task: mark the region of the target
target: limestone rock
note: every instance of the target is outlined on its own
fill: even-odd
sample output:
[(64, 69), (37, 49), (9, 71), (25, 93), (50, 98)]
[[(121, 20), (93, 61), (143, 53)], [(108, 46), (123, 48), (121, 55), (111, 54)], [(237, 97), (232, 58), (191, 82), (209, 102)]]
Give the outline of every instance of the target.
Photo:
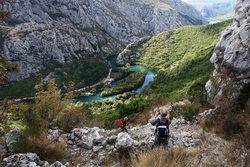
[[(233, 102), (239, 96), (239, 92), (245, 85), (250, 83), (250, 56), (249, 52), (250, 44), (250, 38), (249, 34), (250, 32), (249, 27), (250, 23), (249, 9), (250, 2), (248, 1), (238, 0), (235, 10), (235, 18), (231, 26), (222, 32), (220, 39), (216, 46), (213, 54), (210, 60), (214, 64), (215, 70), (213, 75), (215, 80), (207, 82), (206, 87), (207, 91), (212, 103), (217, 106), (218, 104), (218, 98), (222, 95), (229, 97)], [(223, 91), (225, 90), (231, 90), (229, 91)]]
[(101, 137), (99, 133), (100, 129), (96, 127), (94, 128), (77, 128), (73, 129), (73, 133), (76, 138), (75, 139), (75, 144), (82, 147), (87, 149), (91, 149), (93, 146), (93, 142), (96, 140), (101, 139)]
[(0, 137), (0, 160), (3, 156), (4, 157), (8, 155), (8, 150), (6, 149), (8, 149), (6, 145), (6, 140), (5, 136), (1, 136), (3, 137)]
[(38, 154), (31, 153), (28, 153), (24, 154), (17, 154), (10, 156), (6, 158), (5, 157), (3, 161), (6, 167), (21, 166), (25, 166), (29, 167), (30, 166), (35, 167), (39, 167), (43, 166), (45, 167), (49, 167), (49, 165), (47, 161), (41, 161), (37, 155)]
[(118, 134), (117, 138), (117, 142), (115, 146), (115, 147), (119, 149), (120, 148), (128, 148), (132, 146), (133, 144), (133, 140), (129, 134), (125, 132), (122, 132)]
[(152, 37), (149, 36), (145, 36), (147, 37), (144, 37), (140, 39), (139, 40), (129, 44), (124, 50), (120, 53), (119, 54), (116, 61), (117, 63), (118, 64), (123, 65), (127, 63), (131, 63), (130, 64), (135, 62), (135, 61), (141, 57), (141, 55), (137, 50), (137, 48), (146, 42)]
[(19, 134), (20, 134), (20, 130), (18, 129), (14, 129), (12, 130), (5, 135), (6, 141), (6, 146), (7, 146), (9, 151), (12, 152), (14, 152), (14, 144), (18, 141), (16, 141)]

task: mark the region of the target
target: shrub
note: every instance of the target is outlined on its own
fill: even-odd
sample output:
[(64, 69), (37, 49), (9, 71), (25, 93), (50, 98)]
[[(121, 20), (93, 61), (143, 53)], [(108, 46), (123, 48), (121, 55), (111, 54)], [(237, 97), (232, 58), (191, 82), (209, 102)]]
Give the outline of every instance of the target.
[(192, 83), (192, 84), (189, 88), (188, 92), (187, 92), (190, 98), (191, 97), (193, 98), (191, 99), (190, 100), (191, 103), (195, 102), (193, 103), (198, 103), (202, 106), (204, 106), (207, 102), (207, 94), (205, 89), (205, 85), (208, 80), (208, 79), (207, 75), (206, 77), (201, 77), (203, 78), (198, 79)]
[(248, 85), (245, 85), (242, 89), (240, 93), (239, 100), (238, 98), (239, 103), (242, 108), (246, 107), (248, 110), (249, 112), (250, 110), (250, 84), (246, 84)]
[[(246, 132), (249, 132), (248, 134), (250, 134), (249, 128), (250, 127), (247, 122), (248, 121), (250, 120), (250, 116), (248, 116), (248, 113), (243, 113), (240, 111), (236, 112), (229, 112), (225, 114), (225, 112), (219, 112), (211, 117), (206, 119), (203, 124), (203, 127), (208, 130), (211, 130), (218, 134), (226, 139), (240, 138), (242, 138), (238, 136), (241, 136), (248, 133)], [(245, 139), (247, 135), (244, 137)]]
[(175, 108), (174, 117), (178, 117), (183, 116), (186, 120), (190, 121), (192, 120), (194, 116), (198, 115), (199, 111), (199, 107), (195, 105), (190, 104), (186, 104), (184, 105), (176, 105)]
[(119, 118), (118, 116), (118, 112), (114, 111), (105, 111), (107, 112), (103, 112), (97, 115), (98, 117), (97, 116), (96, 120), (100, 120), (100, 122), (103, 122), (103, 126), (108, 129), (116, 128), (117, 127), (115, 121)]
[(65, 132), (70, 132), (72, 129), (80, 126), (83, 125), (86, 119), (84, 112), (80, 111), (79, 108), (78, 108), (73, 105), (69, 105), (60, 115), (58, 119), (58, 126)]
[(122, 104), (118, 104), (116, 109), (119, 114), (119, 117), (122, 118), (129, 115), (140, 112), (144, 111), (145, 108), (150, 105), (149, 102), (146, 101), (142, 99), (134, 99), (134, 100), (126, 104), (127, 103)]
[(6, 111), (0, 108), (0, 136), (4, 133), (8, 131), (9, 127), (7, 120), (7, 115)]
[(240, 122), (235, 118), (236, 117), (232, 115), (225, 118), (224, 116), (224, 120), (221, 122), (222, 128), (225, 133), (225, 137), (229, 137), (228, 138), (240, 133), (242, 133), (244, 131), (244, 127), (242, 126), (241, 122)]
[[(17, 65), (8, 63), (3, 57), (0, 53), (0, 85), (5, 84), (9, 81), (8, 80), (7, 72), (10, 72), (17, 71), (18, 67), (17, 69)], [(0, 14), (1, 16), (1, 12)]]
[(176, 105), (175, 108), (174, 116), (177, 117), (183, 116), (186, 120), (191, 121), (194, 117), (194, 116), (198, 115), (200, 111), (199, 112), (199, 107), (196, 105), (188, 104), (184, 104), (186, 105)]
[(18, 137), (17, 143), (15, 147), (15, 151), (19, 153), (26, 152), (30, 152), (35, 153), (39, 156), (41, 160), (45, 160), (50, 162), (59, 161), (64, 159), (68, 157), (68, 155), (65, 151), (64, 149), (64, 145), (53, 140), (49, 140), (46, 135), (36, 135), (38, 134), (34, 131), (31, 130), (24, 132)]

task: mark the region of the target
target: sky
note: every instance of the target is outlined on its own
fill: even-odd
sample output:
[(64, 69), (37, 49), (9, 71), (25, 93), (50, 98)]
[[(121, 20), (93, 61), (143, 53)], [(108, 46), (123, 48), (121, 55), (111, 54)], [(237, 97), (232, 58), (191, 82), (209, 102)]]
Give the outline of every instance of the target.
[(237, 1), (235, 0), (182, 0), (182, 1), (192, 4), (197, 4), (201, 5), (210, 4), (219, 3), (230, 2), (234, 3)]

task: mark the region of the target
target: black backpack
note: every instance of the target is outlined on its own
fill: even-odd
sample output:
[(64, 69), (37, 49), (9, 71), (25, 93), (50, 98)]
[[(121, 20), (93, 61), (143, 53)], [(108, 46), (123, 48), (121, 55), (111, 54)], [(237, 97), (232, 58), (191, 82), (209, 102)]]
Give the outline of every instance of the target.
[(169, 136), (168, 127), (168, 120), (166, 119), (158, 119), (158, 121), (156, 129), (156, 133), (159, 137), (166, 138)]

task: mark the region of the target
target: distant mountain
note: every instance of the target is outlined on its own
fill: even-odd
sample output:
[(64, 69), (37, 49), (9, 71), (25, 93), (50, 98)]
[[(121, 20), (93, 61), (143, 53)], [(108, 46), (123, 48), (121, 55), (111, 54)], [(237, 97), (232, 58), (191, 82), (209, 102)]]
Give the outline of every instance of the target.
[(165, 30), (174, 29), (185, 25), (202, 24), (202, 16), (196, 9), (180, 0), (91, 0), (10, 0), (6, 1), (0, 1), (0, 10), (8, 11), (12, 14), (12, 18), (6, 21), (6, 25), (12, 26), (12, 30), (6, 35), (0, 50), (7, 60), (11, 62), (19, 65), (19, 72), (9, 76), (13, 80), (17, 80), (28, 77), (32, 74), (46, 67), (49, 62), (70, 63), (75, 60), (89, 56), (96, 58), (103, 58), (108, 55), (119, 52), (124, 44), (125, 45), (147, 35), (154, 35)]
[(222, 3), (226, 3), (230, 2), (228, 3), (234, 3), (235, 5), (236, 1), (237, 0), (181, 0), (184, 2), (191, 4), (195, 6), (202, 6), (211, 4)]
[(202, 16), (208, 19), (208, 20), (212, 18), (217, 17), (219, 20), (219, 17), (226, 15), (229, 17), (233, 17), (234, 9), (236, 4), (236, 0), (182, 0), (185, 2), (194, 6), (201, 12)]

